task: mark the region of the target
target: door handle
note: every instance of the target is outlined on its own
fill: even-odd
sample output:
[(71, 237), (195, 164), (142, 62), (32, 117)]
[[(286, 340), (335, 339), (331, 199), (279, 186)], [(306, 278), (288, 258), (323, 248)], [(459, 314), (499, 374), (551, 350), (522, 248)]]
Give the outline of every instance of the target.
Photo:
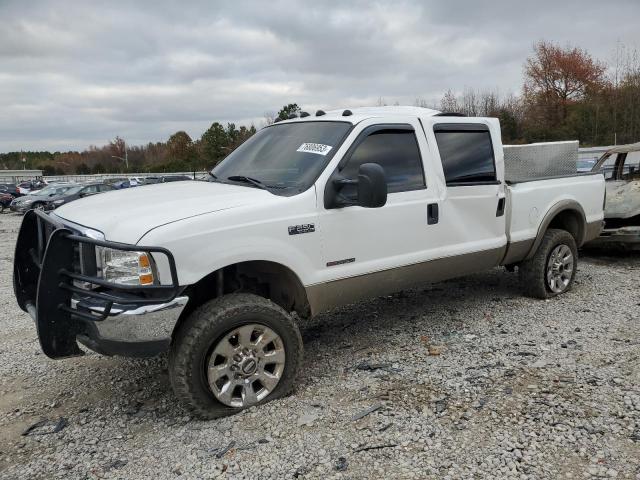
[(505, 204), (506, 202), (505, 197), (500, 197), (502, 198), (499, 198), (497, 207), (496, 216), (497, 217), (503, 216), (505, 211)]
[(427, 223), (428, 225), (437, 224), (439, 220), (439, 207), (437, 203), (432, 203), (427, 205)]

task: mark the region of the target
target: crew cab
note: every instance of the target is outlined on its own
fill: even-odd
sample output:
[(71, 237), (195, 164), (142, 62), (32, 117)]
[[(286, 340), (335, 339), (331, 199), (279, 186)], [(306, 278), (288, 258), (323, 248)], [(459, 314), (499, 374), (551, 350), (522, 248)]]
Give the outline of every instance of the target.
[(34, 317), (42, 350), (53, 359), (83, 354), (78, 343), (102, 354), (137, 356), (169, 352), (170, 378), (177, 396), (196, 414), (207, 419), (222, 416), (290, 393), (303, 356), (298, 322), (333, 308), (396, 291), (500, 266), (519, 270), (526, 294), (549, 299), (570, 289), (577, 271), (578, 247), (599, 234), (603, 219), (604, 179), (600, 173), (517, 182), (505, 182), (499, 120), (461, 117), (416, 107), (383, 107), (323, 112), (282, 120), (259, 131), (212, 170), (210, 182), (177, 182), (107, 193), (64, 205), (51, 214), (30, 210), (23, 220), (16, 247), (14, 274), (15, 294), (20, 307)]

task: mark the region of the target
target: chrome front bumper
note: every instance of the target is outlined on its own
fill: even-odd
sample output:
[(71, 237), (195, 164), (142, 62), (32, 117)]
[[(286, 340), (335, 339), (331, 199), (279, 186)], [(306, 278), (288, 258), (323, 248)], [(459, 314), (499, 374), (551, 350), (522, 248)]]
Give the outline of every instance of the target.
[[(83, 332), (77, 335), (76, 339), (86, 347), (101, 354), (134, 357), (142, 357), (153, 356), (168, 350), (174, 329), (182, 312), (188, 303), (189, 297), (185, 296), (179, 296), (169, 302), (135, 307), (114, 304), (108, 316), (103, 321), (87, 323)], [(95, 304), (89, 299), (78, 300), (72, 299), (73, 308), (84, 308), (99, 314), (103, 313), (104, 307)], [(28, 305), (28, 311), (31, 317), (36, 321), (36, 312), (34, 306)]]

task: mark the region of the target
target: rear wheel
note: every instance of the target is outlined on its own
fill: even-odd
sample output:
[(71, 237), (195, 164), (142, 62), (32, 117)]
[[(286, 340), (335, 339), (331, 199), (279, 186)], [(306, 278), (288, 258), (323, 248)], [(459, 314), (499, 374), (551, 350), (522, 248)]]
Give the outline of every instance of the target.
[(40, 202), (36, 202), (32, 205), (32, 209), (36, 210), (40, 210), (44, 209), (44, 203)]
[(545, 234), (536, 252), (532, 258), (521, 263), (519, 269), (520, 274), (526, 293), (530, 296), (537, 298), (549, 298), (564, 293), (572, 287), (576, 272), (578, 258), (576, 242), (572, 235), (568, 231), (557, 229), (549, 229)]
[(297, 372), (302, 360), (302, 342), (299, 331), (292, 318), (283, 309), (267, 299), (251, 294), (233, 294), (211, 300), (194, 311), (179, 329), (173, 341), (169, 356), (169, 370), (172, 385), (178, 397), (193, 413), (203, 418), (215, 418), (236, 413), (240, 410), (284, 396), (292, 390)]

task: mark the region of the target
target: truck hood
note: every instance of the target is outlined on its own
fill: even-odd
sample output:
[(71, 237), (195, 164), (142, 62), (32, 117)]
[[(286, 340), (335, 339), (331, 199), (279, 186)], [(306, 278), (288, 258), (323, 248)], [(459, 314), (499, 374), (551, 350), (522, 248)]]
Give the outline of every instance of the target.
[(263, 204), (278, 198), (267, 191), (250, 187), (195, 181), (181, 181), (119, 190), (95, 195), (74, 201), (55, 210), (54, 214), (64, 220), (102, 232), (107, 240), (135, 244), (148, 232), (157, 227), (196, 216), (253, 204)]

